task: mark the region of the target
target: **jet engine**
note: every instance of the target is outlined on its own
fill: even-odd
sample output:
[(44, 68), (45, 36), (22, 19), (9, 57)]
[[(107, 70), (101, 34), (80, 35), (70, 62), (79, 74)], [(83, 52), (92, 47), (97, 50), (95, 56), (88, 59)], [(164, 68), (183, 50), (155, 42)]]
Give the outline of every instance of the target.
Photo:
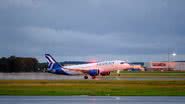
[(95, 76), (99, 75), (99, 70), (95, 69), (91, 69), (93, 70), (89, 70), (88, 73), (90, 76)]

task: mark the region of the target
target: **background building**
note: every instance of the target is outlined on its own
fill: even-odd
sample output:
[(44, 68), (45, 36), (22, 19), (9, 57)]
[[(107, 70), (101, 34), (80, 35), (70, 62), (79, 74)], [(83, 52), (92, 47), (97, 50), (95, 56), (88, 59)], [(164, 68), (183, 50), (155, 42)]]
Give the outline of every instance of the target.
[(164, 71), (168, 71), (172, 70), (185, 71), (185, 62), (181, 61), (182, 62), (146, 62), (145, 61), (144, 66), (147, 71), (157, 71), (155, 70)]

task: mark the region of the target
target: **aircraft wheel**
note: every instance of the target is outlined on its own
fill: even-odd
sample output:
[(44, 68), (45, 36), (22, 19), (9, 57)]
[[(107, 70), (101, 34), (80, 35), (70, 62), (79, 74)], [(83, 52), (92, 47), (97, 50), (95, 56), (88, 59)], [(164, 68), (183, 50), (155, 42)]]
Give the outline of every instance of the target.
[(88, 76), (84, 76), (84, 79), (88, 79)]
[(95, 79), (96, 77), (97, 76), (92, 76), (92, 79)]

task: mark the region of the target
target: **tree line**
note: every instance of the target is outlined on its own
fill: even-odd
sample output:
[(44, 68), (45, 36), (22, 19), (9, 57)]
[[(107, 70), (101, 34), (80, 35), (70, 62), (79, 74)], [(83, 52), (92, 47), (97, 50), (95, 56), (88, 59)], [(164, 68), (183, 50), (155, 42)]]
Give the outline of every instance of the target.
[[(21, 57), (12, 56), (8, 57), (1, 57), (0, 60), (0, 72), (46, 72), (48, 67), (48, 63), (39, 63), (37, 59), (36, 58), (28, 57)], [(60, 62), (61, 65), (82, 64), (88, 63), (89, 62), (75, 61), (63, 61), (65, 62)]]
[(41, 65), (39, 64), (37, 59), (36, 58), (22, 57), (11, 56), (7, 58), (5, 57), (0, 58), (0, 72), (33, 72), (42, 71), (45, 66), (46, 68), (45, 64), (43, 65)]

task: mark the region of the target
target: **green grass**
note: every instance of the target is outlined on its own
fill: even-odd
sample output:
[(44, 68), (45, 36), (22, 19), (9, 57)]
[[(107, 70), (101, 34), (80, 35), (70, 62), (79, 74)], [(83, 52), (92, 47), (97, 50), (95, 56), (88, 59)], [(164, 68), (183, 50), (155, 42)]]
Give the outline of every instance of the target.
[[(185, 72), (124, 72), (126, 71), (120, 73), (120, 77), (128, 78), (133, 77), (131, 78), (136, 77), (134, 78), (142, 77), (140, 78), (147, 77), (154, 77), (161, 78), (165, 77), (170, 78), (185, 78)], [(117, 76), (117, 74), (115, 73), (111, 73), (111, 76)]]
[(151, 96), (185, 96), (185, 81), (135, 81), (113, 80), (109, 81), (99, 80), (59, 80), (55, 81), (49, 80), (0, 80), (0, 95), (30, 95), (28, 96), (35, 95), (45, 95), (56, 96), (63, 95), (61, 96), (68, 95), (81, 95), (100, 96)]

